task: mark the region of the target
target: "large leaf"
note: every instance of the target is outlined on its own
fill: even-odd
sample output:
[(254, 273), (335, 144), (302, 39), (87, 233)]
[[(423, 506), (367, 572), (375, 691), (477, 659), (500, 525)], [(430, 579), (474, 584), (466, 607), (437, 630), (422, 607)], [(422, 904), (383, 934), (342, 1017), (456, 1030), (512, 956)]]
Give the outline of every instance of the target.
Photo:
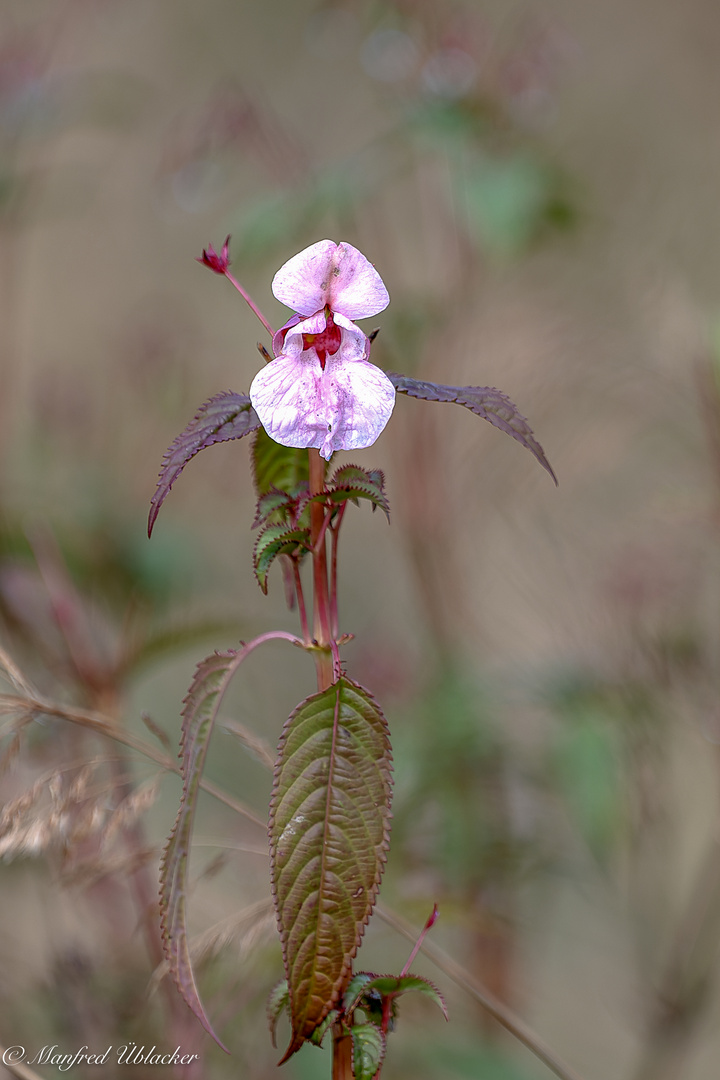
[(372, 697), (363, 688), (343, 677), (335, 684), (301, 703), (286, 723), (281, 737), (270, 809), (271, 876), (290, 995), (292, 1038), (284, 1060), (301, 1047), (337, 1002), (350, 976), (351, 966), (376, 897), (388, 847), (391, 791), (391, 754), (386, 720)]
[(255, 485), (258, 496), (260, 497), (275, 489), (281, 492), (292, 493), (303, 483), (307, 483), (309, 470), (307, 450), (283, 446), (269, 437), (263, 428), (259, 427), (253, 443), (252, 459)]
[(506, 433), (531, 452), (557, 484), (557, 478), (530, 426), (509, 397), (497, 389), (489, 387), (461, 387), (438, 384), (418, 380), (397, 373), (387, 373), (398, 393), (425, 400), (448, 402), (460, 404)]
[(161, 506), (175, 481), (189, 461), (201, 450), (215, 443), (241, 438), (260, 427), (260, 422), (247, 396), (227, 391), (213, 397), (199, 408), (193, 419), (167, 450), (163, 458), (157, 486), (152, 498), (148, 522), (148, 535), (151, 535), (154, 524)]
[(247, 646), (239, 652), (233, 650), (214, 654), (198, 665), (193, 682), (184, 703), (181, 746), (183, 790), (180, 808), (161, 862), (160, 900), (163, 946), (170, 970), (184, 999), (209, 1034), (226, 1050), (213, 1029), (201, 1003), (191, 964), (186, 925), (186, 902), (189, 848), (199, 789), (206, 753), (215, 718), (228, 685), (248, 650)]

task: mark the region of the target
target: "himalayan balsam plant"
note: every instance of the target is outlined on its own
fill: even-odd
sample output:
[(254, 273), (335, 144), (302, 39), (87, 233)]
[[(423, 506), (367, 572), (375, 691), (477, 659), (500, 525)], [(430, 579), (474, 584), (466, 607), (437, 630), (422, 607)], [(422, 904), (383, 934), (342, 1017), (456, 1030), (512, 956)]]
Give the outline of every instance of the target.
[[(266, 641), (279, 638), (306, 651), (316, 664), (317, 692), (300, 703), (286, 722), (280, 738), (269, 813), (271, 885), (286, 974), (270, 998), (269, 1015), (273, 1036), (278, 1017), (287, 1011), (292, 1031), (284, 1062), (307, 1041), (318, 1045), (330, 1028), (333, 1041), (333, 1078), (368, 1080), (379, 1076), (400, 995), (417, 990), (446, 1008), (436, 987), (408, 970), (420, 943), (399, 976), (353, 971), (353, 962), (376, 899), (390, 841), (392, 756), (387, 720), (370, 692), (347, 676), (339, 651), (352, 635), (341, 632), (338, 602), (338, 554), (341, 529), (348, 506), (365, 501), (389, 517), (383, 472), (354, 464), (330, 465), (335, 451), (361, 451), (374, 443), (390, 419), (398, 395), (463, 405), (527, 447), (554, 479), (553, 471), (525, 419), (506, 395), (493, 388), (442, 385), (384, 372), (369, 361), (372, 339), (354, 321), (376, 315), (389, 305), (388, 292), (373, 265), (352, 245), (323, 239), (293, 257), (276, 273), (271, 290), (294, 313), (276, 333), (229, 270), (228, 239), (219, 253), (209, 246), (199, 261), (234, 284), (272, 336), (273, 357), (260, 345), (266, 364), (255, 376), (248, 395), (225, 391), (207, 401), (167, 451), (151, 506), (149, 531), (174, 481), (195, 454), (213, 444), (253, 434), (252, 462), (257, 501), (254, 570), (260, 588), (267, 593), (269, 568), (278, 561), (299, 616), (300, 636), (281, 630), (263, 634), (236, 649), (216, 653), (199, 664), (184, 704), (181, 749), (183, 790), (180, 808), (163, 858), (161, 881), (162, 930), (167, 961), (182, 996), (205, 1028), (220, 1043), (203, 1008), (192, 971), (186, 926), (188, 855), (199, 786), (211, 732), (225, 692), (246, 657)], [(310, 560), (313, 597), (307, 597), (300, 565)]]

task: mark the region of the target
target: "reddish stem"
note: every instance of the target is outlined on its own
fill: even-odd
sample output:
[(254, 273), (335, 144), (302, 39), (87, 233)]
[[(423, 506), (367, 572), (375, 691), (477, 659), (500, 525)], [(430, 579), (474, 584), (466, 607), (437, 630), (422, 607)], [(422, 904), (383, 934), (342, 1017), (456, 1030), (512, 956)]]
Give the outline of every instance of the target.
[[(313, 563), (313, 634), (318, 647), (315, 655), (318, 691), (323, 691), (333, 684), (339, 676), (339, 655), (336, 639), (337, 629), (336, 566), (335, 549), (336, 541), (335, 530), (330, 529), (333, 540), (333, 597), (331, 606), (328, 584), (327, 547), (327, 533), (331, 515), (322, 501), (315, 501), (310, 505), (311, 523), (311, 547)], [(340, 1023), (333, 1026), (333, 1049), (332, 1080), (353, 1080), (352, 1037)], [(317, 449), (309, 448), (309, 491), (311, 496), (322, 494), (325, 489), (325, 464)]]
[(339, 531), (347, 505), (346, 501), (340, 506), (334, 526), (330, 528), (331, 536), (331, 559), (330, 582), (330, 603), (331, 625), (333, 636), (337, 637), (339, 633), (339, 624), (337, 590), (337, 576), (338, 554)]
[[(427, 934), (438, 918), (438, 905), (434, 904), (433, 909), (424, 926), (400, 974), (401, 979), (407, 975), (414, 960), (422, 945)], [(383, 1013), (381, 1027), (383, 1035), (387, 1038), (391, 1016), (392, 1005), (395, 995), (391, 993), (385, 996), (383, 1003)], [(382, 1065), (374, 1075), (373, 1080), (379, 1080), (381, 1072)]]
[(439, 912), (438, 905), (434, 904), (433, 909), (411, 952), (409, 957), (401, 972), (400, 977), (404, 977), (408, 973), (413, 962), (422, 945), (427, 934), (437, 920)]
[(309, 628), (307, 618), (307, 614), (299, 568), (298, 560), (293, 557), (292, 562), (295, 588), (298, 604), (298, 608), (304, 644), (308, 644), (310, 640)]
[(333, 1049), (332, 1080), (353, 1080), (352, 1053), (352, 1037), (348, 1031), (338, 1024), (333, 1027)]
[(260, 310), (242, 286), (227, 269), (224, 272), (226, 277), (241, 295), (248, 305), (264, 326), (272, 338), (274, 335), (274, 331), (269, 323)]
[(332, 507), (326, 511), (321, 529), (316, 542), (315, 547), (319, 550), (320, 545), (324, 542), (326, 534), (332, 518)]
[[(318, 692), (327, 689), (333, 682), (333, 665), (330, 647), (332, 639), (328, 582), (327, 549), (325, 530), (325, 508), (322, 502), (316, 501), (310, 505), (311, 525), (311, 535), (310, 539), (313, 563), (313, 583), (314, 587), (313, 608), (313, 636), (319, 648), (315, 655), (318, 687)], [(309, 456), (309, 490), (311, 496), (321, 494), (325, 487), (325, 465), (317, 449), (311, 447), (308, 452)]]

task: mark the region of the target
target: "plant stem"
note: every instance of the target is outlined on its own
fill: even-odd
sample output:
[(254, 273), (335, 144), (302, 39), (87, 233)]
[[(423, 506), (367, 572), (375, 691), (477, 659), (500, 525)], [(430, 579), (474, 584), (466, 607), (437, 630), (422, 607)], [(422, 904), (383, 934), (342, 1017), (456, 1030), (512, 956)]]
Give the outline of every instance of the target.
[[(581, 1080), (580, 1075), (558, 1057), (528, 1025), (489, 991), (475, 977), (440, 948), (432, 943), (424, 942), (420, 949), (442, 971), (481, 1005), (508, 1031), (521, 1042), (561, 1080)], [(417, 941), (418, 931), (393, 911), (379, 903), (376, 907), (376, 914), (387, 924), (413, 942)]]
[(240, 294), (266, 329), (272, 338), (275, 332), (260, 310), (242, 286), (227, 269), (225, 272), (225, 276)]
[(434, 904), (432, 912), (425, 924), (401, 972), (400, 977), (402, 978), (408, 974), (417, 954), (420, 950), (427, 934), (437, 920), (438, 914), (438, 905)]
[(299, 615), (304, 644), (309, 644), (310, 638), (306, 608), (298, 560), (293, 557), (292, 561), (295, 589), (297, 598)]
[[(328, 586), (327, 545), (327, 525), (326, 508), (321, 501), (311, 503), (311, 545), (313, 564), (313, 632), (318, 648), (315, 653), (318, 691), (322, 692), (335, 682), (334, 656), (338, 654), (334, 636), (337, 632), (334, 628), (337, 621), (337, 601), (333, 599), (332, 616)], [(353, 1080), (352, 1053), (352, 1037), (340, 1023), (333, 1026), (333, 1049), (332, 1080)], [(325, 486), (325, 465), (317, 449), (309, 448), (309, 491), (311, 496), (323, 493)]]
[(342, 1025), (336, 1024), (333, 1028), (333, 1053), (332, 1080), (353, 1080), (352, 1053), (352, 1037)]
[[(325, 508), (321, 502), (313, 502), (310, 507), (311, 521), (311, 544), (313, 564), (313, 636), (319, 648), (315, 654), (318, 689), (319, 693), (333, 684), (333, 665), (330, 644), (332, 639), (328, 582), (327, 549), (325, 530)], [(317, 449), (311, 447), (308, 452), (309, 456), (309, 490), (311, 496), (321, 494), (325, 486), (325, 465)]]
[(330, 527), (331, 537), (331, 555), (330, 588), (331, 624), (333, 636), (337, 638), (339, 631), (338, 604), (337, 595), (337, 571), (339, 530), (348, 503), (342, 503), (339, 509), (335, 525)]

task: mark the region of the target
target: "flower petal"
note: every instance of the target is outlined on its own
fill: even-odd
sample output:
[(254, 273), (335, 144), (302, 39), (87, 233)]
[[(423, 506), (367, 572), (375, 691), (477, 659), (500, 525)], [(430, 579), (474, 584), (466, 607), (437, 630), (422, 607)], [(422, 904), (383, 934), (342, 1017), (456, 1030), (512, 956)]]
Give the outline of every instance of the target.
[(395, 388), (383, 371), (365, 360), (356, 358), (359, 347), (355, 340), (344, 341), (343, 346), (334, 356), (328, 357), (324, 371), (313, 348), (299, 354), (277, 357), (256, 375), (250, 388), (250, 399), (268, 435), (282, 445), (294, 447), (316, 447), (327, 460), (336, 449), (360, 449), (373, 444), (388, 422), (394, 406)]
[(294, 314), (286, 323), (275, 332), (272, 342), (273, 354), (276, 357), (283, 353), (283, 345), (288, 331), (293, 327), (299, 324), (302, 320), (302, 316), (298, 314)]
[(277, 299), (302, 315), (310, 316), (327, 306), (334, 312), (338, 312), (351, 319), (369, 317), (382, 311), (389, 304), (389, 296), (380, 276), (370, 262), (353, 246), (344, 242), (337, 245), (331, 240), (323, 240), (305, 249), (284, 264), (273, 279), (272, 290)]
[(261, 422), (269, 436), (282, 445), (293, 447), (321, 447), (332, 421), (331, 405), (324, 397), (323, 371), (314, 349), (298, 355), (281, 356), (271, 362), (255, 376), (250, 388), (250, 398)]
[(353, 320), (373, 316), (386, 308), (389, 303), (389, 295), (380, 276), (372, 264), (353, 246), (344, 242), (339, 244), (334, 256), (330, 280), (330, 290), (329, 305), (332, 311), (340, 313)]
[(308, 247), (286, 262), (275, 275), (272, 284), (272, 291), (276, 298), (300, 314), (308, 316), (323, 309), (326, 303), (327, 283), (337, 245), (332, 240), (323, 240)]
[(323, 376), (323, 399), (330, 404), (331, 420), (322, 443), (317, 444), (322, 456), (328, 460), (333, 451), (340, 449), (348, 450), (366, 448), (374, 443), (386, 425), (392, 413), (395, 399), (395, 389), (385, 373), (374, 365), (364, 360), (353, 360), (343, 359), (342, 350), (328, 359)]

